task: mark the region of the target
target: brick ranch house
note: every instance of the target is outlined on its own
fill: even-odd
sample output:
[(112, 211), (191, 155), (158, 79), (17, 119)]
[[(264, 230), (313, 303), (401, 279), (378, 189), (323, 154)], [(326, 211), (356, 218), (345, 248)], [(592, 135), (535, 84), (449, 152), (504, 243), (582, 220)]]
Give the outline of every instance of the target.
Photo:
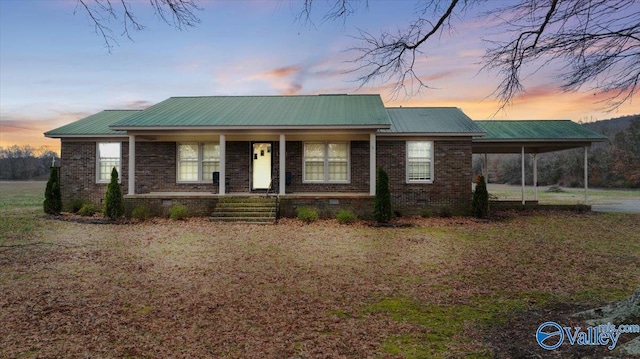
[(106, 110), (45, 133), (46, 137), (61, 138), (61, 190), (64, 202), (79, 199), (101, 203), (113, 166), (118, 170), (128, 210), (143, 203), (163, 213), (174, 203), (185, 204), (192, 215), (209, 216), (226, 197), (261, 196), (270, 195), (278, 199), (280, 216), (294, 216), (297, 206), (314, 206), (325, 216), (331, 216), (340, 209), (351, 209), (363, 218), (371, 217), (375, 192), (376, 168), (382, 167), (389, 175), (393, 209), (403, 215), (417, 214), (427, 208), (436, 212), (446, 207), (456, 212), (468, 212), (471, 206), (472, 150), (473, 137), (482, 138), (486, 131), (457, 108), (445, 107), (385, 108), (379, 95), (312, 95), (308, 96), (245, 96), (173, 97), (142, 110)]

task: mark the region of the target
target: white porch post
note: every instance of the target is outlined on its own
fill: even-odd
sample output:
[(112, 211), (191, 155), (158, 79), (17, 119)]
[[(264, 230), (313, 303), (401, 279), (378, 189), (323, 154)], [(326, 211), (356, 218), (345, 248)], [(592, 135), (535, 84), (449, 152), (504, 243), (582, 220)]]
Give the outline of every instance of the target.
[(485, 178), (485, 182), (487, 183), (489, 182), (488, 177), (488, 154), (486, 153), (484, 154), (483, 171), (483, 175)]
[(376, 170), (377, 172), (376, 163), (376, 134), (371, 132), (370, 137), (370, 195), (375, 196), (376, 192)]
[(128, 175), (128, 195), (134, 195), (135, 193), (135, 139), (135, 135), (129, 135), (129, 140)]
[(534, 194), (534, 198), (537, 202), (538, 198), (537, 179), (537, 158), (536, 153), (533, 153), (533, 178)]
[(286, 189), (286, 148), (286, 141), (285, 134), (280, 134), (279, 137), (279, 195), (285, 195)]
[(219, 169), (219, 192), (218, 190), (219, 195), (225, 195), (226, 185), (226, 138), (224, 134), (220, 134), (219, 139), (220, 156)]
[(524, 206), (525, 202), (525, 149), (523, 145), (521, 148), (521, 181), (522, 187), (521, 191), (522, 199), (522, 203)]
[(588, 146), (585, 146), (584, 149), (584, 204), (586, 205), (588, 201)]

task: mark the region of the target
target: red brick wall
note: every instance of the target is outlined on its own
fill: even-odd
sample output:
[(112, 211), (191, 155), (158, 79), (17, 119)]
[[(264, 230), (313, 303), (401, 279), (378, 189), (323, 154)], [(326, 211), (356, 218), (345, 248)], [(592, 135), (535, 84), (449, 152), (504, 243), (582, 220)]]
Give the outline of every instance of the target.
[[(61, 166), (60, 171), (61, 181), (60, 185), (63, 204), (67, 205), (71, 200), (80, 199), (100, 204), (106, 191), (107, 184), (100, 183), (96, 183), (96, 142), (72, 142), (63, 140), (61, 144)], [(128, 177), (128, 142), (123, 142), (121, 148), (122, 155), (120, 176), (121, 180), (121, 185), (124, 193)]]
[(300, 192), (304, 193), (323, 192), (330, 192), (369, 193), (369, 141), (351, 141), (350, 153), (351, 157), (350, 165), (351, 165), (350, 173), (351, 179), (350, 183), (303, 183), (303, 142), (297, 141), (286, 142), (286, 171), (292, 173), (292, 184), (287, 187), (287, 193), (293, 193)]
[(472, 194), (471, 190), (472, 172), (472, 150), (470, 138), (458, 140), (434, 140), (434, 182), (429, 184), (422, 183), (410, 184), (406, 182), (406, 142), (402, 140), (377, 140), (377, 166), (384, 168), (389, 177), (393, 210), (403, 215), (418, 214), (426, 207), (436, 213), (446, 206), (455, 212), (465, 213), (470, 210)]
[[(434, 184), (406, 184), (406, 142), (402, 140), (388, 140), (379, 138), (377, 142), (377, 166), (386, 169), (390, 179), (393, 209), (404, 215), (419, 214), (426, 207), (437, 213), (443, 206), (458, 212), (467, 212), (471, 205), (472, 156), (470, 138), (455, 140), (437, 140), (434, 144)], [(176, 183), (176, 142), (136, 142), (136, 193), (163, 192), (218, 192), (210, 182), (192, 184)], [(96, 142), (76, 142), (62, 141), (61, 189), (64, 203), (79, 198), (100, 203), (106, 189), (106, 184), (95, 184)], [(369, 193), (369, 141), (351, 141), (351, 182), (346, 184), (312, 184), (302, 183), (302, 171), (303, 141), (288, 141), (286, 149), (287, 172), (292, 172), (292, 184), (287, 187), (287, 193), (336, 192)], [(251, 141), (228, 141), (226, 151), (226, 166), (227, 176), (230, 180), (230, 192), (249, 192), (250, 186)], [(124, 194), (127, 190), (128, 170), (128, 141), (122, 143), (121, 183)], [(273, 191), (278, 192), (279, 150), (277, 140), (273, 145), (272, 155), (273, 167)], [(359, 213), (364, 214), (369, 203), (365, 201), (357, 209)], [(344, 201), (340, 208), (348, 208), (348, 201)]]

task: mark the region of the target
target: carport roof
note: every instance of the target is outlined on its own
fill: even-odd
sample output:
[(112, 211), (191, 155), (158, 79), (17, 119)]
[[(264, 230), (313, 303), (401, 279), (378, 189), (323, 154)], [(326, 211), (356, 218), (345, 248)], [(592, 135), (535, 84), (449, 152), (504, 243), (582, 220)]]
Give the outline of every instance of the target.
[(540, 153), (589, 146), (594, 142), (606, 141), (607, 137), (586, 128), (577, 123), (567, 120), (490, 120), (486, 121), (474, 121), (486, 132), (484, 136), (477, 136), (473, 138), (473, 153), (520, 153), (524, 146), (527, 153)]

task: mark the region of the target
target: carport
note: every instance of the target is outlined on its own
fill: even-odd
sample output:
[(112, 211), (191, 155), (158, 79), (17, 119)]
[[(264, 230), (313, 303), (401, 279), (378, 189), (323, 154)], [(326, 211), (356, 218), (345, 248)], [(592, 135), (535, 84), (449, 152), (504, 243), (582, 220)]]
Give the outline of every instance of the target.
[(525, 204), (525, 154), (532, 154), (533, 168), (534, 200), (538, 201), (537, 186), (537, 154), (584, 147), (584, 201), (586, 205), (588, 198), (588, 148), (595, 142), (607, 142), (608, 138), (569, 120), (526, 120), (522, 121), (508, 120), (489, 120), (485, 121), (474, 121), (487, 132), (482, 136), (473, 137), (472, 150), (473, 154), (484, 154), (483, 172), (486, 172), (487, 154), (521, 154), (521, 164), (522, 204)]

